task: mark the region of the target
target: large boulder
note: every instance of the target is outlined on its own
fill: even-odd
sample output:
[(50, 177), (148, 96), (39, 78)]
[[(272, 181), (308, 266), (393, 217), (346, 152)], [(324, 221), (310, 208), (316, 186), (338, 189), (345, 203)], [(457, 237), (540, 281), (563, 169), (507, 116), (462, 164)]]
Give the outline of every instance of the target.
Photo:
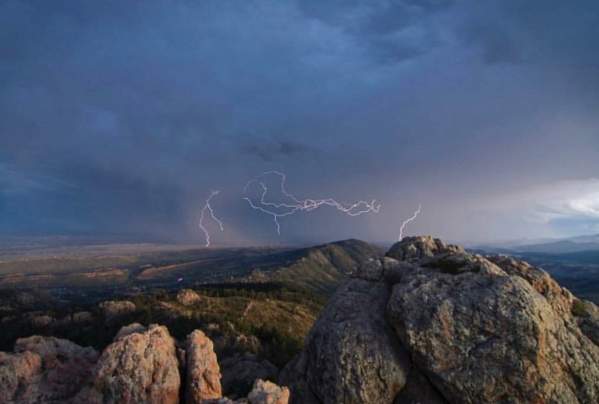
[(220, 380), (221, 377), (220, 370), (214, 350), (212, 341), (200, 330), (196, 330), (188, 335), (186, 342), (186, 364), (187, 368), (186, 383), (186, 391), (185, 395), (187, 404), (197, 404), (202, 403), (208, 400), (222, 398), (222, 392)]
[(128, 404), (139, 403), (174, 404), (179, 403), (179, 392), (181, 383), (176, 352), (175, 343), (165, 326), (150, 325), (148, 329), (140, 332), (122, 333), (117, 340), (107, 347), (100, 357), (95, 367), (91, 378), (75, 399), (75, 403), (117, 403)]
[(394, 245), (380, 262), (366, 261), (353, 275), (358, 278), (347, 280), (331, 299), (307, 338), (303, 352), (282, 372), (282, 381), (292, 387), (292, 401), (298, 403), (379, 403), (416, 404), (507, 402), (556, 403), (599, 403), (599, 309), (590, 302), (579, 300), (542, 270), (517, 259), (503, 256), (482, 256), (468, 253), (461, 247), (446, 244), (431, 237), (409, 237)]
[[(311, 402), (332, 403), (390, 403), (406, 383), (406, 379), (410, 364), (407, 354), (401, 346), (385, 319), (385, 309), (389, 296), (389, 289), (387, 284), (360, 279), (352, 279), (339, 287), (306, 339), (305, 348), (297, 359), (287, 366), (280, 379), (283, 383), (293, 387), (292, 400), (297, 403)], [(367, 270), (369, 278), (372, 272)]]
[(77, 392), (82, 382), (88, 377), (98, 355), (96, 351), (91, 348), (83, 348), (67, 340), (51, 337), (33, 336), (17, 340), (14, 350), (15, 354), (0, 352), (0, 402), (30, 403), (63, 402), (73, 397)]
[(395, 285), (387, 307), (388, 317), (404, 347), (409, 350), (415, 366), (424, 374), (449, 402), (471, 403), (490, 402), (526, 402), (587, 403), (599, 401), (599, 347), (582, 331), (572, 313), (573, 298), (543, 271), (520, 261), (503, 257), (487, 258), (466, 254), (462, 251), (447, 251), (437, 239), (432, 243), (437, 249), (431, 248), (430, 238), (409, 241), (413, 246), (397, 245), (390, 251), (410, 251), (409, 258), (420, 257), (420, 266), (404, 273)]

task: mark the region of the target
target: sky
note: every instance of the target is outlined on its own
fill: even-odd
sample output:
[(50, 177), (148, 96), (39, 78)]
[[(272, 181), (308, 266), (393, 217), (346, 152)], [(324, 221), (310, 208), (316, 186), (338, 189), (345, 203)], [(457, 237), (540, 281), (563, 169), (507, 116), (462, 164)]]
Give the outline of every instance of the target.
[[(214, 222), (205, 222), (215, 245), (317, 242), (354, 237), (372, 241), (394, 241), (401, 225), (421, 204), (422, 212), (406, 229), (406, 234), (429, 234), (455, 241), (485, 242), (526, 238), (562, 237), (599, 232), (599, 3), (595, 0), (486, 0), (280, 0), (30, 1), (0, 0), (0, 235), (94, 235), (197, 242), (205, 240), (198, 223), (204, 202), (212, 190), (221, 190), (210, 205), (223, 223), (223, 233)], [(243, 199), (245, 183), (269, 169), (287, 173), (287, 189), (301, 199), (376, 200), (381, 202), (380, 212), (351, 217), (329, 206), (280, 219), (281, 235), (276, 232), (272, 217), (252, 209)], [(288, 202), (279, 192), (270, 192), (273, 201)], [(276, 178), (266, 178), (270, 190), (277, 190)]]

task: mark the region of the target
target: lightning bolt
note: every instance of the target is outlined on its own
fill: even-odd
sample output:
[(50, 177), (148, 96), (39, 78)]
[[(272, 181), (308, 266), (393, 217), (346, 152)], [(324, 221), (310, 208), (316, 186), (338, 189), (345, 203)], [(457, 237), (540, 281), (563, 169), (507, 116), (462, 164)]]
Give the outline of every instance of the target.
[[(353, 217), (368, 213), (379, 213), (381, 205), (374, 200), (370, 201), (359, 201), (349, 205), (341, 203), (331, 198), (321, 199), (299, 199), (286, 190), (286, 184), (287, 177), (284, 173), (277, 171), (268, 171), (249, 181), (244, 188), (244, 193), (247, 194), (248, 190), (252, 184), (257, 184), (261, 189), (259, 201), (255, 202), (249, 197), (243, 197), (248, 203), (251, 208), (271, 216), (275, 224), (276, 232), (280, 235), (280, 227), (279, 218), (292, 215), (299, 212), (310, 212), (323, 206), (327, 206), (335, 208), (339, 211)], [(280, 191), (289, 201), (279, 203), (267, 201), (268, 187), (262, 179), (269, 175), (274, 175), (280, 177)]]
[(208, 230), (204, 225), (204, 220), (207, 212), (212, 219), (212, 220), (217, 223), (219, 227), (221, 232), (224, 231), (223, 223), (214, 213), (213, 209), (210, 203), (213, 197), (217, 196), (221, 191), (211, 191), (210, 196), (206, 199), (205, 204), (200, 213), (199, 226), (204, 233), (206, 242), (205, 246), (210, 248), (211, 242), (210, 234)]
[(403, 238), (403, 233), (405, 229), (408, 224), (416, 219), (421, 212), (421, 205), (419, 205), (418, 208), (411, 217), (410, 217), (401, 223), (400, 232), (399, 236), (398, 241), (401, 241)]

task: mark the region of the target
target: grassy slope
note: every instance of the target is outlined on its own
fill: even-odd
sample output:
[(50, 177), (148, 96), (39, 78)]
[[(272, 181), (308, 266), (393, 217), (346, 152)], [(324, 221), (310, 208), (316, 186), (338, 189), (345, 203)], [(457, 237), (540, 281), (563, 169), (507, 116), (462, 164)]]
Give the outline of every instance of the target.
[(303, 249), (294, 253), (298, 255), (290, 264), (266, 271), (255, 271), (250, 275), (249, 279), (254, 281), (267, 280), (305, 289), (316, 293), (328, 295), (332, 293), (341, 279), (355, 271), (361, 263), (369, 258), (380, 256), (384, 253), (378, 248), (362, 241), (352, 239)]
[[(50, 335), (69, 339), (83, 346), (93, 346), (100, 350), (111, 342), (113, 337), (121, 326), (136, 322), (148, 325), (154, 323), (166, 325), (174, 336), (181, 340), (194, 329), (203, 329), (212, 337), (228, 338), (232, 340), (241, 335), (258, 337), (262, 346), (258, 349), (231, 346), (230, 349), (249, 350), (280, 366), (286, 363), (302, 346), (303, 340), (325, 303), (325, 299), (308, 292), (273, 284), (225, 284), (196, 289), (202, 299), (193, 305), (185, 306), (178, 302), (175, 293), (155, 293), (135, 296), (128, 299), (135, 303), (137, 310), (114, 321), (106, 321), (96, 305), (83, 305), (58, 308), (52, 306), (51, 300), (35, 306), (36, 315), (49, 315), (55, 319), (50, 326), (34, 326), (25, 313), (33, 313), (32, 309), (18, 308), (13, 304), (11, 310), (0, 315), (3, 319), (0, 337), (0, 350), (10, 350), (17, 338), (35, 334)], [(81, 324), (64, 323), (59, 320), (81, 310), (93, 312), (93, 322)], [(15, 301), (15, 295), (3, 293), (6, 301)]]
[[(196, 284), (194, 288), (203, 296), (201, 302), (192, 306), (184, 306), (177, 302), (174, 290), (170, 292), (155, 290), (125, 297), (137, 305), (138, 310), (114, 323), (106, 323), (92, 301), (75, 301), (58, 307), (50, 301), (42, 307), (19, 307), (14, 305), (14, 298), (3, 299), (9, 310), (0, 318), (11, 315), (12, 319), (2, 324), (4, 331), (0, 337), (0, 350), (10, 349), (16, 338), (36, 333), (68, 338), (77, 343), (101, 348), (109, 343), (120, 326), (133, 322), (166, 324), (176, 338), (182, 338), (193, 329), (200, 328), (205, 330), (216, 327), (217, 333), (227, 336), (245, 335), (258, 337), (262, 344), (258, 354), (281, 366), (302, 348), (303, 340), (326, 301), (341, 279), (354, 271), (366, 259), (383, 254), (380, 249), (358, 240), (348, 240), (314, 247), (285, 251), (227, 250), (219, 254), (215, 253), (205, 261), (211, 264), (199, 267), (185, 259), (197, 259), (194, 253), (162, 257), (162, 262), (172, 266), (175, 259), (182, 265), (174, 270), (158, 271), (160, 280), (181, 276), (192, 279), (207, 279), (202, 275), (206, 271), (218, 275), (211, 284)], [(88, 310), (96, 313), (92, 323), (85, 325), (61, 324), (57, 320), (49, 327), (35, 327), (20, 314), (40, 309), (40, 314), (48, 314), (58, 320), (78, 310)], [(104, 280), (95, 279), (101, 289), (110, 291)], [(237, 274), (238, 283), (232, 283), (229, 274)], [(64, 278), (79, 276), (71, 273)], [(109, 293), (104, 299), (112, 298)]]

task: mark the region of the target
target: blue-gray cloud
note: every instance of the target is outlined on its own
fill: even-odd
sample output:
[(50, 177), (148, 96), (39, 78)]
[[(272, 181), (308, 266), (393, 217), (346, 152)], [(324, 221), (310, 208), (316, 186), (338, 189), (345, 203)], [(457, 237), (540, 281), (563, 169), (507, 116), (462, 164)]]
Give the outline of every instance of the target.
[[(598, 7), (595, 2), (530, 1), (456, 2), (448, 0), (324, 1), (153, 1), (125, 4), (115, 1), (6, 1), (0, 3), (0, 192), (1, 232), (126, 232), (177, 238), (201, 237), (196, 226), (198, 208), (209, 189), (223, 189), (219, 202), (235, 238), (263, 240), (273, 236), (268, 219), (257, 216), (241, 203), (238, 193), (249, 178), (267, 169), (285, 169), (298, 193), (352, 200), (358, 197), (382, 199), (383, 214), (354, 221), (324, 212), (307, 221), (289, 220), (286, 236), (299, 239), (357, 236), (378, 239), (393, 238), (400, 220), (422, 201), (425, 211), (414, 229), (458, 238), (486, 236), (488, 232), (463, 229), (459, 221), (470, 216), (462, 207), (467, 200), (502, 189), (511, 191), (563, 179), (592, 177), (599, 167), (598, 107), (599, 81)], [(496, 219), (497, 232), (510, 232)]]

